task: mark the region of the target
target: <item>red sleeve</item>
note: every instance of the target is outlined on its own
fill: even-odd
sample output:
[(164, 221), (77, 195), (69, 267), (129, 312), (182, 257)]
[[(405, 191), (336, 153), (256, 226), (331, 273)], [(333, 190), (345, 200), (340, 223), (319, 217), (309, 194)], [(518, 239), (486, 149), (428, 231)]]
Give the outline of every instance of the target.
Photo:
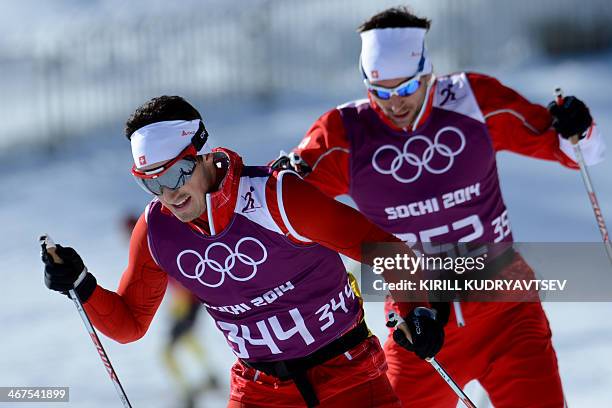
[(121, 279), (117, 292), (113, 292), (98, 286), (84, 306), (94, 326), (107, 336), (121, 343), (126, 343), (138, 340), (145, 334), (163, 298), (168, 282), (167, 274), (154, 262), (149, 250), (147, 238), (147, 226), (143, 213), (138, 220), (131, 237), (129, 261), (128, 266)]
[[(401, 242), (400, 240), (373, 224), (356, 210), (336, 200), (325, 195), (314, 186), (292, 174), (287, 174), (282, 180), (282, 204), (291, 228), (300, 235), (360, 262), (361, 258), (361, 245), (365, 243), (380, 242)], [(273, 216), (279, 225), (287, 229), (280, 215)], [(312, 218), (316, 216), (316, 223)], [(276, 204), (274, 210), (278, 211)]]
[(485, 119), (496, 151), (508, 150), (520, 154), (540, 159), (556, 161), (567, 167), (578, 168), (576, 163), (560, 150), (557, 133), (551, 126), (552, 118), (547, 109), (541, 105), (533, 104), (513, 90), (501, 84), (497, 79), (481, 74), (469, 73), (467, 75), (471, 86)]
[(294, 150), (314, 170), (306, 178), (306, 180), (330, 197), (334, 197), (348, 193), (349, 187), (349, 144), (339, 110), (333, 109), (321, 116), (311, 127), (302, 141)]

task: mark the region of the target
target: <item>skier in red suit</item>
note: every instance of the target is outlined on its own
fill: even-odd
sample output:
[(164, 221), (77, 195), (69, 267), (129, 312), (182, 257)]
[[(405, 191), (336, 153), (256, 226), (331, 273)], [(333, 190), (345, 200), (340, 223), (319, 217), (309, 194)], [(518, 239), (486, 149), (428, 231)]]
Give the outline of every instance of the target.
[[(602, 160), (604, 146), (585, 104), (575, 97), (567, 97), (561, 105), (551, 103), (548, 108), (532, 103), (491, 76), (463, 72), (442, 76), (435, 76), (423, 41), (431, 21), (416, 16), (404, 8), (393, 8), (373, 16), (360, 27), (362, 42), (360, 65), (369, 98), (344, 104), (325, 113), (313, 125), (285, 163), (307, 175), (305, 179), (329, 196), (349, 195), (362, 213), (385, 230), (408, 242), (421, 242), (426, 249), (428, 242), (456, 243), (475, 242), (508, 244), (510, 249), (489, 261), (505, 273), (532, 273), (523, 258), (511, 248), (512, 234), (507, 212), (501, 193), (496, 166), (496, 152), (505, 150), (539, 159), (555, 161), (569, 168), (578, 169), (569, 138), (578, 134), (587, 165)], [(453, 302), (438, 306), (441, 319), (449, 318), (445, 328), (445, 342), (437, 356), (461, 387), (476, 378), (487, 391), (495, 407), (564, 407), (564, 397), (548, 321), (540, 302), (499, 303)], [(404, 405), (412, 407), (455, 407), (458, 398), (423, 358), (402, 347), (390, 337), (385, 345), (391, 383)], [(388, 300), (385, 308), (410, 317), (415, 305)]]
[[(121, 343), (133, 342), (145, 335), (162, 300), (171, 276), (203, 304), (237, 358), (231, 370), (231, 388), (228, 407), (401, 407), (386, 375), (387, 366), (382, 347), (366, 326), (359, 292), (344, 267), (339, 253), (360, 261), (362, 244), (370, 242), (396, 242), (411, 256), (413, 252), (392, 235), (373, 224), (357, 211), (325, 195), (291, 171), (274, 171), (268, 167), (245, 166), (239, 154), (224, 148), (209, 149), (207, 142), (208, 136), (200, 113), (180, 96), (162, 96), (150, 100), (135, 111), (126, 124), (126, 135), (131, 143), (134, 165), (132, 172), (139, 184), (154, 197), (136, 223), (130, 239), (129, 262), (116, 291), (102, 288), (73, 248), (57, 246), (56, 254), (64, 262), (55, 262), (43, 246), (45, 284), (52, 290), (66, 294), (74, 288), (94, 326), (105, 335)], [(424, 315), (418, 323), (435, 327), (426, 342), (421, 336), (413, 336), (416, 347), (437, 349), (442, 344), (443, 328)]]

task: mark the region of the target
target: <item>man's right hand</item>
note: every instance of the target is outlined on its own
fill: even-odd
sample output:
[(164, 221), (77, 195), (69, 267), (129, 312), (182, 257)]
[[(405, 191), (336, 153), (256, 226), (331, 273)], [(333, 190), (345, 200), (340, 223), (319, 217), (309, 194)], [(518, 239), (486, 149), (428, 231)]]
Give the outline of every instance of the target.
[(440, 350), (444, 342), (444, 325), (436, 319), (436, 311), (423, 307), (417, 307), (404, 319), (412, 338), (411, 341), (402, 330), (396, 329), (393, 334), (394, 341), (399, 345), (404, 348), (415, 353), (419, 358), (424, 359), (434, 357)]
[(68, 295), (69, 290), (74, 289), (82, 302), (87, 301), (97, 286), (97, 282), (95, 278), (87, 269), (78, 253), (72, 248), (59, 245), (49, 251), (54, 250), (56, 256), (60, 258), (61, 262), (55, 260), (43, 243), (42, 252), (42, 260), (45, 265), (44, 270), (44, 277), (45, 285), (50, 289)]

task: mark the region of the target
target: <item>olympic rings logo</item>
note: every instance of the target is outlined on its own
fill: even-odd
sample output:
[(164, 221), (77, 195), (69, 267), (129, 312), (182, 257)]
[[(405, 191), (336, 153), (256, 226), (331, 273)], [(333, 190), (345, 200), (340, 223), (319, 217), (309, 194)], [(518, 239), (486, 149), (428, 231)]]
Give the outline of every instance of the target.
[[(225, 279), (225, 275), (229, 276), (232, 280), (242, 282), (252, 279), (257, 274), (257, 266), (265, 262), (267, 258), (267, 251), (263, 244), (255, 238), (249, 237), (244, 237), (237, 242), (233, 250), (224, 243), (216, 242), (207, 247), (203, 258), (197, 251), (189, 249), (181, 251), (176, 260), (178, 268), (182, 275), (190, 279), (198, 280), (202, 285), (213, 288), (221, 286)], [(240, 246), (247, 241), (253, 242), (261, 248), (262, 254), (261, 258), (256, 260), (250, 256), (240, 252)], [(183, 268), (181, 260), (187, 254), (193, 255), (199, 260), (192, 273), (187, 273)], [(238, 276), (232, 271), (237, 261), (253, 269), (246, 277)], [(227, 254), (223, 264), (209, 257), (210, 251), (217, 247), (222, 248)], [(204, 281), (205, 271), (217, 272), (220, 276), (211, 283), (211, 279)], [(212, 275), (207, 272), (206, 276)]]
[[(417, 180), (421, 175), (424, 169), (433, 174), (440, 174), (444, 173), (450, 169), (454, 163), (454, 158), (464, 150), (466, 142), (464, 134), (456, 127), (448, 126), (439, 130), (436, 134), (432, 143), (430, 139), (421, 135), (417, 135), (409, 138), (404, 145), (402, 151), (398, 148), (392, 145), (383, 145), (377, 149), (372, 158), (372, 164), (375, 170), (381, 174), (390, 175), (399, 182), (404, 183), (411, 183)], [(383, 168), (379, 163), (379, 157), (381, 153), (390, 149), (395, 155), (388, 168)], [(445, 133), (455, 135), (459, 142), (459, 147), (454, 150), (450, 147), (439, 140)], [(398, 170), (404, 166), (404, 162), (410, 166), (416, 168), (415, 174), (408, 178), (403, 177), (398, 174)], [(434, 168), (430, 164), (436, 153), (443, 157), (447, 158), (447, 164), (441, 168)], [(418, 141), (424, 142), (427, 146), (420, 157), (416, 154), (410, 151), (410, 146)]]

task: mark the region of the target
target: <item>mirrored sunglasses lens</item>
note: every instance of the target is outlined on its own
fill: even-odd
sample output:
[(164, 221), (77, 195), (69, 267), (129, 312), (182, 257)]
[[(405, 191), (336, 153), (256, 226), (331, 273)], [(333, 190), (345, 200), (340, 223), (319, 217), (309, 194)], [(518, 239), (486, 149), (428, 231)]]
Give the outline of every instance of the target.
[[(196, 165), (195, 161), (188, 159), (183, 159), (174, 166), (173, 165), (175, 183), (174, 184), (174, 189), (177, 189), (181, 187), (190, 179), (193, 174)], [(172, 183), (169, 184), (171, 187)]]
[(401, 96), (408, 96), (414, 94), (418, 89), (420, 85), (420, 81), (416, 80), (409, 83), (404, 87), (398, 90), (398, 95)]
[(385, 100), (387, 100), (391, 98), (391, 93), (389, 92), (379, 90), (375, 89), (371, 89), (371, 91), (374, 95), (380, 99)]
[[(160, 191), (158, 195), (161, 194), (161, 187), (167, 188), (171, 190), (175, 190), (181, 188), (191, 177), (194, 171), (196, 164), (194, 160), (184, 159), (177, 162), (158, 178), (151, 180), (157, 183), (159, 186), (158, 190)], [(153, 188), (152, 191), (156, 191)]]
[(196, 164), (195, 160), (185, 159), (180, 160), (158, 177), (151, 179), (140, 178), (135, 176), (137, 183), (147, 192), (158, 196), (162, 194), (162, 187), (172, 190), (180, 189), (191, 177), (195, 168)]
[(134, 176), (134, 178), (136, 182), (143, 190), (149, 194), (158, 195), (162, 194), (161, 193), (161, 186), (157, 182), (156, 180), (148, 179), (144, 179)]

